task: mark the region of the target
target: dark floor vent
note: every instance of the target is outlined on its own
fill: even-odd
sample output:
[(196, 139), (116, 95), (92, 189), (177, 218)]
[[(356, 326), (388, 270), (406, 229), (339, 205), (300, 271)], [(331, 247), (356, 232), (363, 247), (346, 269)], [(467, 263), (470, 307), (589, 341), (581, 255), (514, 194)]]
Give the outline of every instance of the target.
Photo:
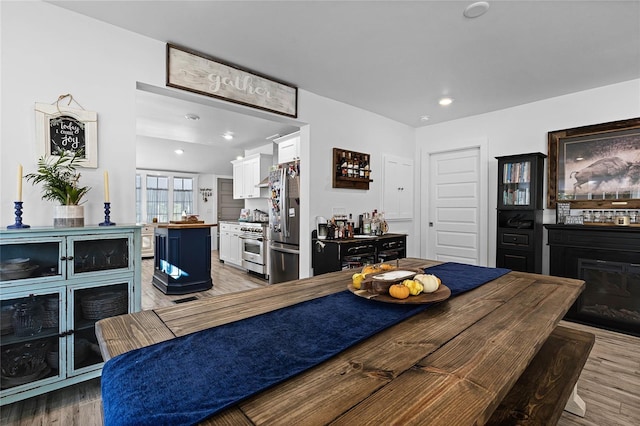
[(192, 297), (188, 297), (180, 299), (175, 300), (172, 302), (177, 304), (198, 300), (198, 298), (194, 296), (190, 296)]

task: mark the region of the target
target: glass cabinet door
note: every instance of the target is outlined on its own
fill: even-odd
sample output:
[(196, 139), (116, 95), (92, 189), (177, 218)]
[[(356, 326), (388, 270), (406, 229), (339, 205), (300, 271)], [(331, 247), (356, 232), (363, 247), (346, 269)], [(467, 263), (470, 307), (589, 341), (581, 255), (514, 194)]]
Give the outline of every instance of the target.
[(63, 378), (65, 373), (64, 369), (60, 367), (60, 348), (65, 351), (65, 341), (61, 328), (63, 316), (63, 300), (64, 294), (62, 289), (56, 288), (50, 290), (44, 290), (39, 294), (17, 293), (8, 296), (4, 295), (0, 303), (1, 308), (0, 329), (0, 357), (1, 365), (0, 386), (3, 392), (8, 389), (21, 387), (26, 388), (32, 387), (31, 383), (45, 381), (52, 382)]
[(501, 190), (503, 206), (529, 206), (531, 203), (531, 176), (532, 170), (530, 161), (523, 161), (521, 162), (505, 162), (501, 168), (502, 178), (500, 181), (499, 189)]
[(113, 271), (118, 269), (127, 270), (131, 270), (133, 261), (132, 256), (132, 240), (130, 236), (126, 235), (114, 235), (99, 239), (93, 238), (70, 238), (68, 254), (72, 258), (70, 276), (81, 274), (87, 274), (92, 273), (99, 274), (103, 271)]
[(52, 280), (65, 279), (66, 271), (64, 266), (66, 247), (64, 238), (43, 238), (28, 241), (5, 239), (0, 246), (0, 281), (22, 281), (37, 278), (41, 282), (43, 277), (48, 277)]
[(95, 333), (95, 324), (99, 319), (125, 314), (131, 311), (131, 302), (129, 295), (134, 283), (126, 281), (111, 283), (88, 287), (70, 287), (68, 297), (74, 302), (69, 304), (69, 328), (73, 330), (69, 344), (68, 353), (68, 359), (70, 375), (83, 372), (89, 369), (95, 369), (95, 366), (103, 362)]

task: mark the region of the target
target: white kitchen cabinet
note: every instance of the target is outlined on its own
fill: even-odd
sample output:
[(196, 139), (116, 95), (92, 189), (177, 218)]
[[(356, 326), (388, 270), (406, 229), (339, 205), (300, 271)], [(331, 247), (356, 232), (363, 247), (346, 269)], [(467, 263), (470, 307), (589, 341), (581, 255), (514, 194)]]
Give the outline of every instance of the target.
[(89, 226), (76, 228), (40, 228), (0, 231), (0, 303), (2, 317), (0, 321), (0, 344), (3, 372), (1, 377), (0, 406), (100, 376), (103, 362), (97, 343), (95, 324), (99, 319), (140, 310), (141, 284), (141, 234), (139, 226), (116, 226), (108, 227)]
[(236, 160), (232, 161), (233, 167), (233, 193), (234, 199), (261, 198), (268, 198), (268, 193), (267, 188), (262, 188), (258, 186), (262, 179), (268, 176), (269, 170), (272, 164), (273, 156), (265, 154), (253, 154), (241, 160)]
[(155, 239), (154, 234), (155, 226), (147, 224), (148, 225), (143, 225), (141, 232), (141, 254), (143, 258), (155, 257), (154, 256), (155, 249), (154, 246)]
[(413, 159), (390, 156), (385, 156), (383, 168), (383, 206), (382, 210), (385, 214), (385, 219), (413, 219), (414, 196), (413, 192), (414, 166)]
[(300, 155), (300, 132), (296, 132), (273, 140), (278, 146), (278, 163), (282, 163), (291, 162), (299, 159)]
[(242, 266), (241, 242), (239, 237), (243, 233), (240, 229), (241, 225), (223, 222), (219, 224), (220, 240), (219, 257), (222, 262), (238, 266)]
[(243, 167), (243, 160), (232, 160), (233, 166), (233, 199), (244, 199), (244, 181), (243, 176), (244, 178)]

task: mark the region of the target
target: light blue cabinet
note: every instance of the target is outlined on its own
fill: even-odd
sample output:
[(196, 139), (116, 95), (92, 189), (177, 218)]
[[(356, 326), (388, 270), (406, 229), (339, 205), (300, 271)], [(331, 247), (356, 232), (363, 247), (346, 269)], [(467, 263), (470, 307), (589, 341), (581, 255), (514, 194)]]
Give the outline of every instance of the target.
[(129, 226), (62, 228), (36, 228), (13, 230), (0, 230), (0, 360), (2, 364), (0, 379), (0, 406), (100, 376), (103, 364), (95, 334), (95, 323), (102, 318), (139, 311), (141, 304), (141, 226)]

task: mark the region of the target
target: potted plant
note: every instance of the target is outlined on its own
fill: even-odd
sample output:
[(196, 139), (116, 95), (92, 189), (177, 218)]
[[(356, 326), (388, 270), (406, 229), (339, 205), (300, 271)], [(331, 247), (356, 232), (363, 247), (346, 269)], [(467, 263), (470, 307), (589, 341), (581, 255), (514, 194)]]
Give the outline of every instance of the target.
[(84, 226), (84, 207), (80, 203), (85, 194), (89, 191), (90, 187), (79, 185), (80, 173), (76, 171), (78, 164), (83, 158), (81, 152), (60, 151), (53, 156), (39, 158), (37, 172), (28, 174), (24, 177), (34, 185), (43, 183), (43, 199), (57, 202), (61, 205), (55, 207), (54, 216), (54, 227), (77, 227)]

